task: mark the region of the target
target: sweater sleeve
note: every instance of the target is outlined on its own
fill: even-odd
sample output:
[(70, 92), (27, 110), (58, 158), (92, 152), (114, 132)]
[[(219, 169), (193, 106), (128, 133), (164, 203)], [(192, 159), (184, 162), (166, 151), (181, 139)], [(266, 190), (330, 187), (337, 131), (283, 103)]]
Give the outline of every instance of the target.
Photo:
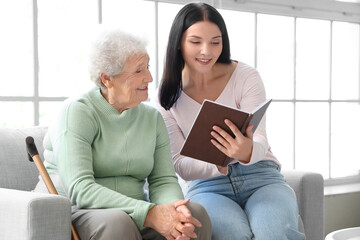
[(148, 178), (149, 186), (149, 195), (150, 201), (157, 204), (161, 204), (179, 200), (184, 198), (182, 191), (177, 179), (174, 169), (173, 163), (171, 159), (170, 146), (170, 142), (165, 125), (163, 119), (160, 114), (158, 114), (157, 121), (157, 128), (156, 147), (154, 155), (154, 164), (153, 169), (151, 173)]
[(76, 102), (68, 105), (62, 113), (60, 121), (55, 130), (51, 135), (53, 147), (54, 156), (58, 165), (58, 170), (65, 189), (72, 203), (77, 205), (80, 208), (117, 208), (122, 210), (128, 214), (139, 228), (142, 229), (148, 210), (155, 204), (144, 201), (128, 197), (96, 183), (94, 175), (92, 152), (92, 143), (96, 135), (99, 131), (96, 119), (91, 111), (87, 108), (81, 105), (81, 103)]
[(159, 110), (163, 117), (167, 128), (168, 133), (170, 137), (171, 152), (175, 170), (179, 175), (182, 178), (187, 181), (209, 178), (219, 176), (221, 175), (216, 166), (213, 164), (202, 161), (197, 160), (189, 157), (186, 157), (180, 154), (181, 148), (185, 140), (185, 138), (176, 120), (171, 111), (166, 111), (160, 104), (157, 100), (153, 100), (152, 104)]
[[(258, 72), (254, 69), (250, 67), (245, 65), (242, 70), (237, 74), (236, 78), (242, 80), (236, 80), (234, 89), (235, 93), (234, 93), (238, 107), (246, 111), (251, 111), (259, 105), (266, 100), (266, 95), (264, 86), (261, 78)], [(239, 162), (244, 165), (253, 164), (259, 161), (264, 160), (266, 153), (268, 152), (269, 146), (266, 133), (266, 114), (265, 114), (253, 136), (253, 148), (251, 158), (249, 163), (246, 164)]]

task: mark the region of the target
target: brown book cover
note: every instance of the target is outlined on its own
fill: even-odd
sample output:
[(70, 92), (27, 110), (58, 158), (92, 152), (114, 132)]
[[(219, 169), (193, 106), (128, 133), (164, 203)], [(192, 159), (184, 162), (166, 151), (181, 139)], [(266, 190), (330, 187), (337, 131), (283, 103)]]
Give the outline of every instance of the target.
[(271, 101), (271, 99), (265, 101), (253, 110), (254, 111), (249, 112), (223, 105), (219, 103), (205, 99), (194, 122), (189, 134), (185, 141), (180, 153), (182, 155), (215, 164), (221, 166), (225, 166), (230, 162), (230, 158), (228, 157), (214, 146), (210, 141), (213, 137), (211, 135), (212, 127), (216, 125), (227, 131), (230, 135), (234, 136), (229, 127), (225, 124), (224, 120), (228, 119), (232, 121), (244, 135), (247, 127), (251, 124), (254, 126), (252, 130), (254, 133), (267, 109)]

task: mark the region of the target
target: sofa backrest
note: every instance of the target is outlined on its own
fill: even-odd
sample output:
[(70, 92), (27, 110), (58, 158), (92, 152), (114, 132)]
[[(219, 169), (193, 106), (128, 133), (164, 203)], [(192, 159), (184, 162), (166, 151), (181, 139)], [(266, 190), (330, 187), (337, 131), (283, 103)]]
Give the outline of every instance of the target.
[(43, 145), (43, 139), (47, 130), (47, 127), (34, 127), (21, 129), (5, 128), (0, 128), (0, 188), (7, 188), (30, 191), (34, 189), (39, 179), (39, 173), (34, 163), (29, 161), (25, 142), (26, 137), (31, 136), (33, 137), (41, 159), (44, 160), (43, 155), (44, 150)]

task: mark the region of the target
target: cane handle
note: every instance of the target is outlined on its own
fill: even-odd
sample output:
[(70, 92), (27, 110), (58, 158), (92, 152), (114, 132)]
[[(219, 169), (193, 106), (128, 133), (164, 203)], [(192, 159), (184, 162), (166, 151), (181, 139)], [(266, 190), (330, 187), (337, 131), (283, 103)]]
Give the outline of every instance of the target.
[[(38, 151), (34, 142), (34, 139), (31, 137), (27, 137), (26, 140), (27, 149), (28, 155), (32, 157), (30, 158), (29, 156), (29, 160), (33, 160), (49, 192), (49, 193), (53, 194), (58, 195), (58, 193), (46, 169), (42, 161), (39, 156)], [(73, 240), (80, 240), (80, 238), (77, 233), (72, 223), (71, 224), (71, 235)]]

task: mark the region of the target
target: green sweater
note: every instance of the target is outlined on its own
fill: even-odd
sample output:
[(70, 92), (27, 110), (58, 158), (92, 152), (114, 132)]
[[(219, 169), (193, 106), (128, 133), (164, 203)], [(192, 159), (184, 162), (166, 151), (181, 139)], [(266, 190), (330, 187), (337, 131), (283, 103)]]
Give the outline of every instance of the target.
[[(144, 223), (148, 210), (156, 204), (161, 204), (183, 199), (183, 195), (175, 174), (170, 151), (170, 143), (166, 127), (160, 114), (150, 106), (143, 104), (120, 113), (107, 102), (100, 93), (100, 89), (96, 87), (79, 98), (66, 101), (57, 120), (49, 129), (44, 140), (45, 154), (45, 165), (59, 193), (70, 198), (70, 200), (80, 208), (118, 208), (129, 214), (140, 230)], [(144, 190), (144, 184), (147, 178), (149, 185), (148, 196)]]

